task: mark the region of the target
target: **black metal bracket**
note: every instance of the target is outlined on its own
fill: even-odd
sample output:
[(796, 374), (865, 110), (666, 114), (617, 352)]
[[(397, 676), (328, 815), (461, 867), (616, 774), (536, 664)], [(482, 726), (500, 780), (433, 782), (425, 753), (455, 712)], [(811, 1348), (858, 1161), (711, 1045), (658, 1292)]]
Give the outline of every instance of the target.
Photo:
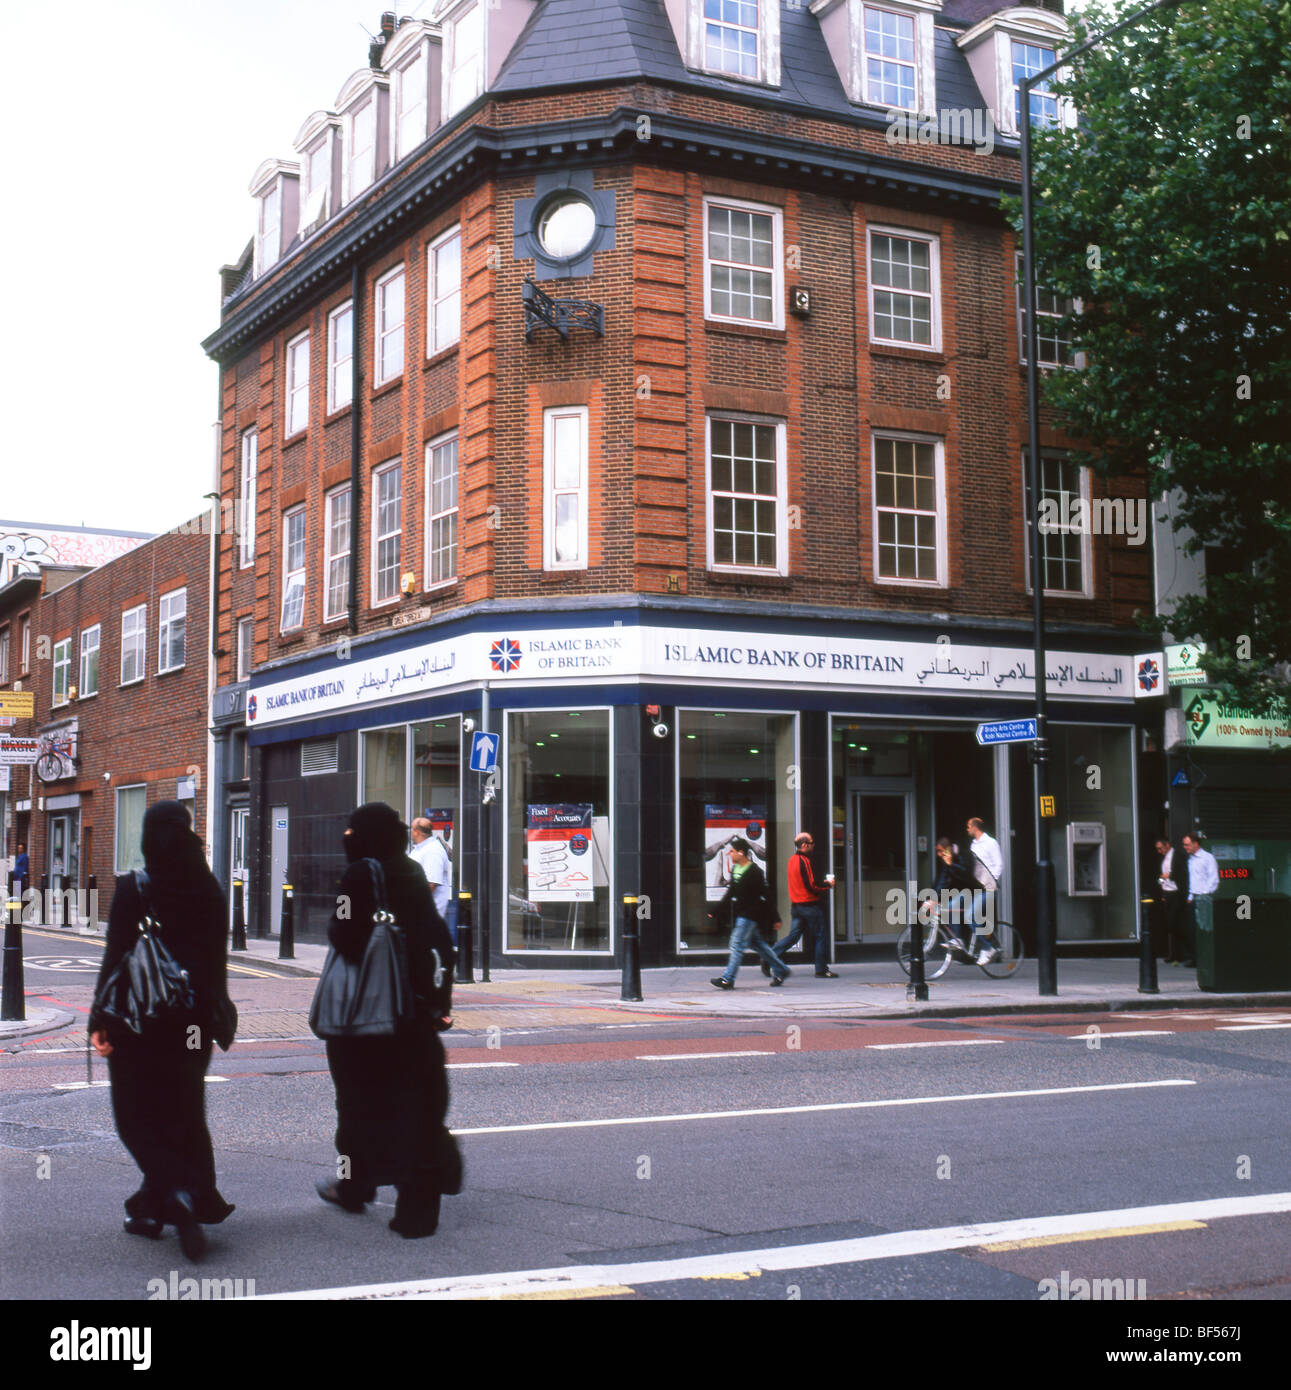
[(556, 299), (543, 292), (532, 278), (526, 277), (522, 288), (525, 322), (525, 339), (529, 342), (534, 331), (543, 325), (552, 328), (564, 339), (568, 340), (570, 327), (588, 327), (599, 336), (604, 336), (604, 309), (602, 305), (578, 299)]

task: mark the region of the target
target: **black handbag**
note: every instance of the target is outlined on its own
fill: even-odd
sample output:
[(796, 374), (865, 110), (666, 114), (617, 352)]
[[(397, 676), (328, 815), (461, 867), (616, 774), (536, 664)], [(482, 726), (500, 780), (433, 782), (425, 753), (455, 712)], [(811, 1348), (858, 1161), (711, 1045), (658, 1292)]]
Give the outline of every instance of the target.
[(195, 1000), (188, 973), (178, 965), (160, 938), (161, 926), (152, 909), (148, 875), (143, 870), (134, 870), (134, 880), (140, 903), (139, 938), (118, 963), (95, 996), (92, 1017), (119, 1024), (138, 1036), (149, 1024), (191, 1013)]
[(401, 1032), (414, 1018), (414, 1002), (404, 934), (386, 905), (384, 877), (378, 860), (364, 860), (373, 879), (374, 906), (372, 928), (362, 959), (356, 963), (330, 947), (312, 1004), (308, 1023), (316, 1036), (326, 1040), (366, 1037), (391, 1037)]

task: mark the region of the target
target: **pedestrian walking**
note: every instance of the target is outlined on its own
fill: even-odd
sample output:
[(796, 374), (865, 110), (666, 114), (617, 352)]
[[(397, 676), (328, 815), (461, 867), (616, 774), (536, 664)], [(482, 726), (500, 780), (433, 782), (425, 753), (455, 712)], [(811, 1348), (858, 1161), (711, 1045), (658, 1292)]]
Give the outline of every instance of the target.
[(21, 898), (24, 890), (29, 886), (29, 860), (25, 843), (18, 841), (14, 858), (11, 878), (13, 895), (17, 898)]
[(772, 986), (781, 986), (792, 973), (762, 937), (761, 930), (764, 924), (773, 924), (778, 931), (780, 920), (763, 872), (752, 860), (748, 842), (741, 837), (733, 837), (730, 843), (732, 864), (730, 885), (724, 896), (709, 915), (712, 920), (728, 909), (733, 919), (729, 959), (724, 974), (711, 980), (712, 986), (725, 990), (733, 989), (736, 976), (746, 950), (753, 949), (770, 970)]
[[(125, 1201), (127, 1233), (159, 1238), (166, 1223), (176, 1227), (184, 1254), (195, 1260), (205, 1252), (203, 1226), (221, 1223), (234, 1209), (217, 1190), (212, 1144), (205, 1118), (205, 1077), (215, 1040), (226, 1049), (231, 1044), (237, 1015), (227, 995), (225, 940), (228, 920), (226, 898), (208, 867), (187, 810), (177, 801), (161, 801), (146, 811), (141, 832), (146, 878), (143, 889), (132, 873), (117, 877), (95, 1001), (88, 1022), (91, 1043), (108, 1062), (113, 1112), (119, 1137), (143, 1173), (142, 1186)], [(161, 943), (187, 975), (192, 994), (192, 1008), (144, 1024), (138, 1034), (104, 1013), (104, 985), (138, 940), (144, 912), (160, 924)]]
[[(816, 881), (810, 857), (815, 842), (809, 832), (801, 831), (794, 837), (795, 852), (789, 859), (787, 871), (791, 910), (791, 924), (789, 933), (773, 946), (773, 952), (783, 961), (786, 953), (800, 938), (804, 938), (804, 951), (814, 952), (815, 974), (819, 978), (840, 978), (829, 967), (829, 946), (827, 922), (823, 906), (825, 895), (834, 888), (834, 875), (827, 875), (823, 881)], [(770, 969), (764, 962), (763, 969), (767, 973)]]
[(329, 1039), (325, 1048), (336, 1094), (338, 1178), (316, 1184), (321, 1198), (352, 1212), (361, 1212), (380, 1186), (394, 1185), (398, 1197), (390, 1229), (409, 1239), (435, 1234), (443, 1194), (460, 1191), (461, 1173), (456, 1143), (443, 1125), (449, 1100), (444, 1051), (438, 1033), (451, 1013), (453, 951), (446, 926), (435, 908), (424, 873), (408, 855), (408, 829), (389, 805), (368, 802), (351, 815), (343, 844), (349, 864), (339, 886), (337, 909), (329, 928), (329, 941), (349, 961), (361, 962), (370, 936), (377, 903), (369, 859), (377, 861), (384, 876), (386, 905), (404, 938), (415, 1017), (400, 1035)]
[[(984, 910), (974, 924), (980, 936), (990, 937), (995, 919), (995, 895), (1004, 873), (1003, 855), (999, 842), (986, 832), (983, 820), (978, 816), (967, 821), (967, 830), (971, 838), (972, 874), (978, 885), (986, 891)], [(998, 953), (995, 946), (982, 948), (978, 958), (978, 964), (988, 964)]]
[(447, 926), (454, 950), (457, 946), (456, 907), (452, 897), (452, 864), (448, 848), (434, 831), (430, 821), (424, 817), (416, 817), (411, 823), (412, 848), (409, 854), (421, 867), (430, 886), (435, 908)]
[(1155, 847), (1160, 859), (1157, 882), (1158, 888), (1157, 899), (1164, 917), (1166, 930), (1165, 951), (1168, 964), (1195, 965), (1194, 954), (1188, 926), (1188, 857), (1186, 853), (1176, 853), (1168, 838), (1163, 835), (1156, 842)]
[(1200, 932), (1213, 933), (1213, 896), (1219, 885), (1218, 865), (1214, 856), (1202, 848), (1198, 832), (1192, 831), (1183, 835), (1181, 843), (1187, 855), (1187, 902), (1190, 908), (1189, 919), (1189, 954), (1183, 965), (1190, 968), (1195, 966)]

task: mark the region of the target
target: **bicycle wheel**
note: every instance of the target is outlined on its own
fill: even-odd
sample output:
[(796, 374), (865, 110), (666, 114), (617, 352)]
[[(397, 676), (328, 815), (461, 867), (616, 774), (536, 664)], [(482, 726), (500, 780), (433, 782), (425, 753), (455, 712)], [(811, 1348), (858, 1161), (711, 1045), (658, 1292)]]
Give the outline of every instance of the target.
[[(936, 979), (946, 972), (951, 961), (951, 950), (949, 944), (940, 934), (935, 923), (925, 929), (923, 945), (925, 979)], [(897, 953), (899, 964), (908, 977), (911, 973), (910, 956), (911, 940), (911, 930), (908, 926), (898, 938)]]
[(1024, 948), (1020, 933), (1007, 922), (996, 921), (994, 931), (994, 938), (998, 954), (994, 960), (979, 966), (986, 975), (996, 978), (1006, 978), (1014, 974), (1020, 965), (1024, 956)]
[(61, 772), (61, 759), (54, 754), (46, 752), (39, 757), (35, 765), (36, 773), (41, 780), (47, 782), (57, 780)]

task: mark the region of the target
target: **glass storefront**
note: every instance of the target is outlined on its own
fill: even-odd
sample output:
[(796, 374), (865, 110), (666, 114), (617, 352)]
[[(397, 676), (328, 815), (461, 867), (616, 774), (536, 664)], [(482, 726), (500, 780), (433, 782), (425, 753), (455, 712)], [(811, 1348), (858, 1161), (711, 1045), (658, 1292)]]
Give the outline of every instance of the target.
[(506, 951), (608, 952), (611, 948), (611, 866), (612, 862), (610, 714), (606, 709), (512, 712), (508, 715), (506, 865), (508, 904)]
[(797, 827), (798, 783), (795, 715), (679, 710), (677, 719), (679, 844), (681, 852), (679, 951), (722, 951), (729, 938), (729, 923), (709, 921), (707, 915), (724, 894), (729, 881), (731, 836), (738, 835), (749, 841), (754, 858), (774, 886), (781, 915), (787, 927), (790, 913), (786, 869)]
[(448, 847), (453, 861), (454, 883), (459, 882), (458, 826), (461, 802), (461, 742), (460, 719), (454, 716), (362, 732), (361, 739), (360, 784), (362, 789), (361, 802), (382, 801), (392, 806), (409, 825), (414, 817), (426, 817)]

